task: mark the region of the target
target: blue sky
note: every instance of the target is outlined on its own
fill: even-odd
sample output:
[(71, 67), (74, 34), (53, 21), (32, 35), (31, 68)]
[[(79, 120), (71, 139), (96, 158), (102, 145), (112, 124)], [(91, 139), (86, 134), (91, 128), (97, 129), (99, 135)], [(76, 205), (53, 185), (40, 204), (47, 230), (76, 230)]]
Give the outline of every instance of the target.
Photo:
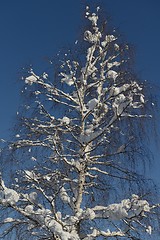
[[(20, 78), (21, 68), (31, 64), (39, 68), (43, 71), (47, 63), (47, 59), (51, 58), (64, 46), (73, 44), (77, 38), (81, 24), (83, 14), (83, 3), (88, 1), (78, 0), (60, 0), (56, 1), (50, 0), (2, 0), (0, 3), (0, 30), (1, 34), (0, 43), (0, 107), (1, 111), (0, 128), (0, 138), (8, 139), (10, 133), (9, 128), (11, 130), (15, 121), (16, 113), (21, 102), (19, 91), (20, 86), (17, 80)], [(120, 32), (124, 35), (127, 41), (132, 43), (136, 49), (136, 64), (137, 70), (141, 77), (154, 84), (160, 85), (159, 81), (160, 49), (160, 0), (136, 0), (132, 1), (124, 0), (103, 0), (102, 3), (106, 11), (112, 18), (113, 25), (120, 28)], [(159, 166), (157, 157), (156, 166), (156, 179), (160, 182), (158, 178)], [(94, 3), (99, 2), (95, 0)]]

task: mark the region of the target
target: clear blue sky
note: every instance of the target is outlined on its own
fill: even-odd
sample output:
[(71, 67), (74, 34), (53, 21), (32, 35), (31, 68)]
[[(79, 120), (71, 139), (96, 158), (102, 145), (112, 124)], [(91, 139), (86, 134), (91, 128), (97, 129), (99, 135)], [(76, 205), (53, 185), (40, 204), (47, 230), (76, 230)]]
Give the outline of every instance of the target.
[[(21, 68), (31, 63), (43, 71), (46, 65), (46, 59), (51, 58), (65, 45), (74, 43), (77, 38), (81, 24), (83, 7), (84, 0), (13, 0), (0, 0), (0, 31), (1, 35), (0, 40), (0, 107), (1, 111), (0, 126), (0, 138), (9, 138), (9, 129), (13, 127), (17, 111), (21, 101), (19, 93), (19, 87), (17, 79), (20, 78), (20, 74)], [(160, 1), (158, 0), (111, 0), (102, 0), (105, 9), (112, 18), (113, 24), (120, 28), (120, 32), (124, 34), (128, 42), (134, 43), (136, 50), (136, 63), (137, 69), (143, 78), (152, 83), (160, 85), (159, 81), (159, 77), (160, 62), (159, 58), (160, 54)], [(155, 171), (158, 180), (158, 175), (160, 167), (157, 160), (157, 167)], [(95, 0), (94, 2), (99, 2)]]

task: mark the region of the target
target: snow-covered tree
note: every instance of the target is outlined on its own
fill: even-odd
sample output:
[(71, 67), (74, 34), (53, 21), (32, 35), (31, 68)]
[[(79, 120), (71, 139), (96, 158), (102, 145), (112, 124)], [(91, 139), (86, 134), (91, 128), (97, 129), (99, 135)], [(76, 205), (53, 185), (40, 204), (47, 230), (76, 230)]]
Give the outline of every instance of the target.
[[(99, 22), (99, 6), (96, 13), (91, 13), (87, 6), (85, 16), (88, 24), (83, 36), (83, 49), (74, 55), (69, 53), (65, 54), (55, 72), (56, 78), (52, 80), (53, 73), (45, 72), (39, 75), (31, 68), (23, 79), (25, 83), (23, 93), (30, 94), (30, 104), (24, 106), (25, 111), (20, 114), (21, 126), (15, 140), (8, 146), (14, 157), (14, 164), (20, 164), (14, 180), (10, 187), (6, 177), (1, 177), (0, 202), (2, 212), (0, 220), (1, 232), (1, 239), (56, 239), (67, 240), (118, 239), (147, 239), (152, 237), (152, 231), (155, 227), (153, 218), (158, 205), (151, 204), (145, 195), (143, 188), (139, 189), (145, 179), (139, 174), (142, 170), (143, 155), (141, 150), (142, 144), (138, 141), (139, 123), (150, 117), (145, 113), (144, 108), (147, 102), (145, 98), (143, 84), (139, 83), (128, 63), (129, 59), (129, 46), (121, 42), (116, 32), (107, 29), (108, 26)], [(139, 173), (135, 171), (137, 164), (139, 168)], [(78, 40), (74, 46), (78, 48)]]

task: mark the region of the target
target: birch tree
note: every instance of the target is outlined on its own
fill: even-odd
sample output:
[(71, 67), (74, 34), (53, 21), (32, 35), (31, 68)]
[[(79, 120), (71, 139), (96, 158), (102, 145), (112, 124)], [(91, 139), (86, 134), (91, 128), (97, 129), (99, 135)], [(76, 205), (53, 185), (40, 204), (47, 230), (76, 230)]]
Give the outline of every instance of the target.
[[(87, 6), (85, 16), (88, 28), (83, 32), (83, 54), (76, 57), (66, 54), (61, 60), (58, 68), (56, 81), (52, 79), (53, 73), (44, 72), (39, 75), (31, 68), (23, 78), (24, 85), (23, 93), (30, 94), (31, 104), (23, 106), (25, 110), (20, 114), (21, 126), (14, 141), (9, 145), (9, 149), (13, 154), (20, 167), (11, 185), (9, 185), (5, 175), (1, 177), (0, 202), (2, 215), (0, 224), (1, 228), (0, 234), (2, 239), (45, 239), (78, 240), (107, 239), (151, 239), (155, 226), (151, 216), (155, 214), (158, 205), (150, 203), (146, 198), (145, 194), (140, 191), (138, 183), (142, 184), (144, 178), (135, 171), (134, 165), (138, 164), (141, 172), (142, 165), (140, 159), (141, 144), (138, 140), (139, 122), (150, 117), (144, 110), (147, 100), (144, 95), (144, 85), (138, 81), (128, 63), (129, 59), (129, 45), (121, 43), (117, 33), (107, 30), (107, 23), (104, 28), (99, 20), (99, 6), (94, 14)], [(78, 40), (74, 43), (78, 47)], [(130, 193), (134, 188), (135, 192)]]

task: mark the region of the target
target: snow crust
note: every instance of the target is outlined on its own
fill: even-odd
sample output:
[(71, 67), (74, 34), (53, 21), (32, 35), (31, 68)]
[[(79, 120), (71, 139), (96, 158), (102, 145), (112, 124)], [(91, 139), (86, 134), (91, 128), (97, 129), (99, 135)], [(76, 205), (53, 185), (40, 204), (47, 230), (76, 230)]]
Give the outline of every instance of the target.
[(88, 109), (91, 111), (95, 108), (98, 102), (99, 101), (95, 98), (93, 99), (91, 99), (87, 104)]
[(0, 192), (0, 202), (5, 205), (11, 204), (9, 205), (15, 205), (19, 200), (19, 195), (15, 190), (8, 188), (5, 186), (3, 180), (2, 182), (2, 188), (3, 188)]
[(30, 76), (25, 78), (25, 83), (31, 85), (37, 81), (37, 76), (31, 75)]
[(132, 218), (139, 215), (139, 214), (143, 214), (145, 212), (150, 212), (150, 208), (149, 203), (145, 200), (140, 200), (138, 196), (134, 194), (133, 193), (131, 201), (130, 199), (125, 199), (120, 202), (122, 203), (116, 204), (112, 204), (107, 207), (105, 213), (108, 217), (114, 220), (119, 220), (125, 218)]
[(66, 75), (68, 74), (63, 73), (59, 74), (64, 77), (61, 79), (61, 82), (65, 82), (67, 85), (72, 86), (74, 83), (74, 79), (72, 75), (70, 74)]
[(117, 72), (113, 70), (109, 70), (107, 73), (107, 77), (110, 79), (113, 79), (115, 81), (118, 76), (118, 73)]
[(69, 118), (65, 116), (60, 120), (65, 124), (70, 124), (70, 120), (71, 122), (70, 118)]
[(63, 202), (68, 203), (70, 203), (70, 198), (67, 193), (65, 188), (63, 186), (60, 190), (60, 198), (61, 198)]

